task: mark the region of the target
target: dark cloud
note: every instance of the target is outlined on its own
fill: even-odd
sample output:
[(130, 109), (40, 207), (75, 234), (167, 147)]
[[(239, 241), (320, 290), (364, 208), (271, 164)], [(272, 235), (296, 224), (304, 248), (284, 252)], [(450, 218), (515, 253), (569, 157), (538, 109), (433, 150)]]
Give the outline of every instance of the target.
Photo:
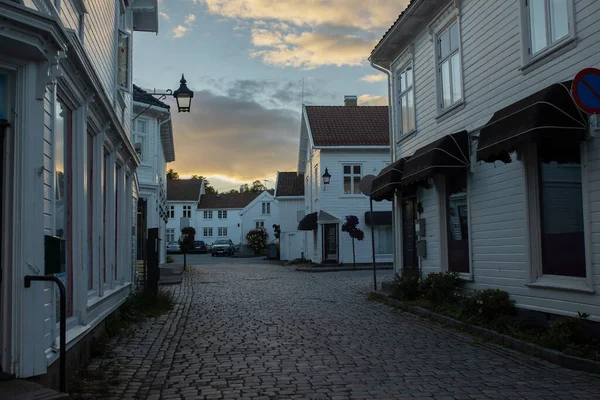
[(176, 161), (169, 165), (181, 174), (222, 175), (245, 181), (249, 181), (273, 174), (278, 170), (283, 170), (295, 164), (297, 158), (300, 122), (300, 110), (294, 111), (282, 108), (267, 108), (248, 97), (246, 93), (239, 98), (216, 94), (210, 91), (196, 91), (192, 105), (192, 114), (173, 114)]

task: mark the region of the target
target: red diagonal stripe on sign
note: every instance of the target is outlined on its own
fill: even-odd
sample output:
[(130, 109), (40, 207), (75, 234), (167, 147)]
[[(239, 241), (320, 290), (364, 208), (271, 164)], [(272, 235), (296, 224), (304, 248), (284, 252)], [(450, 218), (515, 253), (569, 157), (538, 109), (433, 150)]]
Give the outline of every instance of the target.
[(595, 96), (600, 100), (600, 95), (585, 79), (584, 77), (581, 81), (592, 93)]

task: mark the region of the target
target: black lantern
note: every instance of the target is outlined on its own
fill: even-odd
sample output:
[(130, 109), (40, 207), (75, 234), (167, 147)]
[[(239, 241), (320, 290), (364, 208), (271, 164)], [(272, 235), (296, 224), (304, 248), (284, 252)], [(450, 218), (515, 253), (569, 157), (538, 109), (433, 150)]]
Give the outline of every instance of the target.
[(330, 184), (331, 175), (329, 173), (327, 167), (325, 171), (326, 172), (322, 175), (323, 181), (323, 182), (325, 185)]
[(173, 94), (177, 102), (179, 112), (190, 112), (191, 101), (193, 97), (194, 93), (187, 87), (185, 79), (183, 73), (180, 82), (180, 86)]

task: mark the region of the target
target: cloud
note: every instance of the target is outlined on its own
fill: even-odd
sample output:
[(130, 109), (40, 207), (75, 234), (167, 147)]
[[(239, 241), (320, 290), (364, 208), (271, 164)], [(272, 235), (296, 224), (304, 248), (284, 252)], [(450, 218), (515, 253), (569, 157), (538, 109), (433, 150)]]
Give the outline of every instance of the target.
[(182, 25), (178, 25), (172, 29), (173, 37), (174, 38), (181, 38), (185, 36), (191, 29)]
[(253, 100), (245, 100), (217, 94), (211, 91), (196, 91), (192, 105), (192, 112), (174, 119), (174, 130), (176, 161), (168, 165), (183, 175), (199, 174), (207, 176), (221, 175), (238, 182), (249, 182), (272, 175), (279, 169), (285, 169), (295, 164), (297, 157), (300, 126), (300, 112), (277, 108), (269, 109)]
[(309, 32), (282, 34), (275, 32), (268, 32), (262, 29), (253, 29), (252, 34), (252, 41), (258, 48), (251, 52), (252, 57), (260, 57), (266, 64), (307, 69), (314, 69), (319, 67), (332, 65), (339, 66), (357, 66), (362, 64), (366, 61), (366, 57), (376, 44), (376, 40), (364, 38), (356, 35), (344, 34), (331, 34), (316, 32)]
[(190, 25), (192, 25), (194, 21), (195, 23), (196, 17), (194, 14), (188, 14), (185, 18), (185, 24)]
[(388, 106), (389, 102), (387, 97), (378, 96), (376, 95), (364, 94), (358, 97), (358, 103), (359, 105), (368, 106)]
[(387, 76), (384, 74), (370, 74), (372, 75), (367, 75), (361, 78), (361, 81), (372, 83), (385, 81), (387, 80)]
[(170, 18), (168, 14), (164, 12), (159, 12), (159, 15), (164, 19), (168, 21), (170, 21)]
[(286, 0), (200, 0), (206, 5), (209, 12), (225, 17), (237, 19), (272, 20), (283, 21), (298, 26), (318, 26), (322, 25), (349, 26), (363, 30), (376, 29), (388, 29), (396, 18), (400, 11), (405, 8), (409, 0), (392, 1), (386, 0), (332, 0), (308, 1)]

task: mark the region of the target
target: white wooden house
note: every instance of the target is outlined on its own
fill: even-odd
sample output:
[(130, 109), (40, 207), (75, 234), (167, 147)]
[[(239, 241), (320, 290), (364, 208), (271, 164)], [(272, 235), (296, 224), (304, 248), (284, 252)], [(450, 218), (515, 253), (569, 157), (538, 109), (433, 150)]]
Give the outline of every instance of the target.
[(280, 260), (293, 260), (305, 257), (305, 232), (298, 230), (298, 224), (304, 216), (305, 205), (304, 190), (304, 176), (295, 172), (278, 172), (277, 177), (274, 197), (279, 206), (280, 216)]
[[(1, 282), (0, 287), (0, 364), (2, 371), (21, 377), (46, 376), (52, 382), (58, 366), (58, 291), (53, 284), (33, 282), (29, 288), (24, 288), (25, 275), (43, 275), (56, 265), (67, 290), (67, 354), (73, 367), (84, 356), (69, 356), (87, 346), (91, 332), (124, 301), (131, 291), (133, 274), (133, 247), (132, 228), (136, 202), (135, 171), (140, 161), (131, 142), (132, 84), (131, 57), (134, 30), (157, 31), (158, 11), (150, 2), (141, 10), (130, 1), (70, 0), (0, 0), (0, 84), (1, 208), (0, 223), (3, 234), (0, 243)], [(44, 250), (45, 246), (65, 256), (58, 263), (51, 263)]]
[(471, 289), (497, 288), (508, 291), (520, 309), (563, 315), (590, 314), (590, 319), (600, 322), (600, 194), (600, 141), (588, 126), (588, 117), (576, 107), (571, 96), (571, 80), (583, 68), (600, 66), (600, 2), (585, 0), (533, 1), (527, 0), (486, 2), (475, 0), (449, 1), (413, 0), (371, 54), (370, 61), (376, 69), (389, 74), (390, 102), (393, 123), (394, 163), (381, 173), (374, 186), (374, 198), (393, 200), (396, 213), (396, 270), (419, 267), (424, 273), (449, 270), (460, 272)]
[[(356, 215), (359, 220), (359, 228), (365, 232), (364, 241), (355, 241), (356, 263), (372, 263), (371, 228), (368, 219), (374, 222), (377, 262), (392, 262), (393, 242), (391, 207), (389, 201), (375, 204), (373, 219), (369, 213), (369, 198), (360, 192), (359, 183), (363, 176), (378, 173), (390, 160), (388, 106), (356, 106), (356, 96), (346, 96), (345, 106), (303, 106), (298, 166), (298, 172), (304, 176), (305, 215), (298, 225), (298, 229), (305, 231), (306, 258), (318, 263), (327, 262), (349, 264), (353, 262), (352, 241), (348, 234), (340, 230), (347, 215)], [(330, 184), (324, 184), (322, 176), (327, 172), (330, 176)]]
[(162, 244), (159, 251), (159, 263), (166, 263), (166, 225), (170, 215), (170, 210), (167, 201), (167, 181), (166, 177), (167, 163), (175, 161), (175, 155), (172, 124), (169, 106), (135, 85), (133, 86), (134, 112), (132, 127), (132, 141), (141, 162), (137, 169), (137, 174), (139, 185), (139, 193), (137, 227), (137, 260), (143, 260), (144, 253), (143, 249), (145, 235), (148, 229), (159, 228), (159, 238)]
[(203, 180), (195, 179), (169, 179), (167, 182), (167, 218), (164, 248), (168, 242), (177, 242), (181, 234), (181, 229), (188, 226), (193, 227), (196, 231), (195, 239), (200, 240), (201, 236), (200, 228), (196, 222), (197, 207), (200, 200), (205, 192)]
[(272, 191), (263, 191), (253, 200), (240, 211), (241, 223), (241, 243), (247, 244), (246, 234), (250, 231), (259, 228), (263, 228), (267, 231), (268, 235), (267, 243), (278, 242), (274, 235), (274, 230), (273, 225), (281, 225), (281, 217), (279, 204), (276, 202)]

